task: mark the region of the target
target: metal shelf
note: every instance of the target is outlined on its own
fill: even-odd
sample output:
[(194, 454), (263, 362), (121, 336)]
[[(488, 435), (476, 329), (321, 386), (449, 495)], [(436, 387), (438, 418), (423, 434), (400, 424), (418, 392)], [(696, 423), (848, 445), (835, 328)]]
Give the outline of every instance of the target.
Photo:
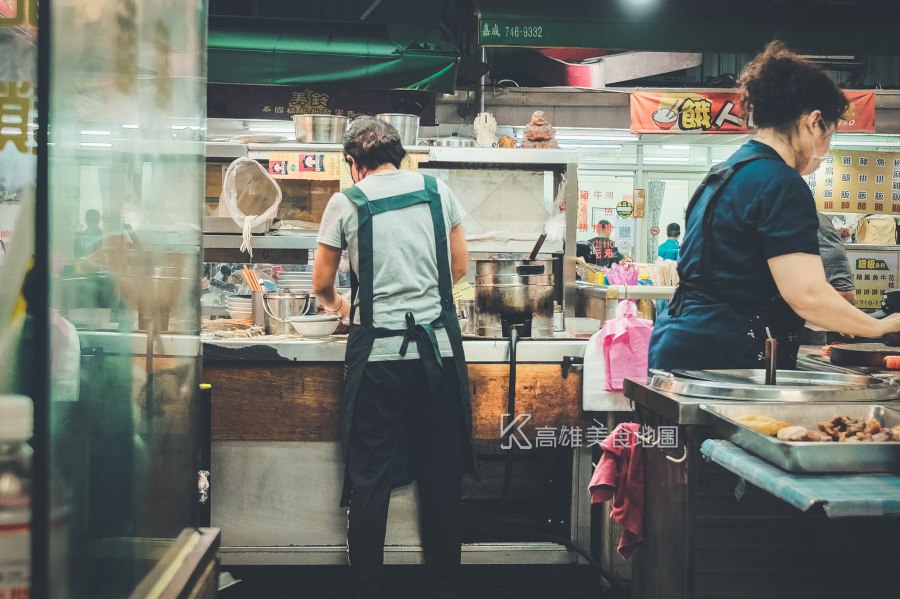
[[(409, 154), (423, 157), (427, 155), (427, 162), (487, 165), (509, 165), (560, 166), (578, 163), (579, 151), (566, 149), (459, 148), (420, 146), (406, 146), (406, 150)], [(282, 142), (271, 144), (250, 144), (246, 145), (248, 157), (257, 160), (268, 160), (270, 152), (325, 153), (337, 153), (343, 150), (341, 144), (304, 144), (292, 142)]]
[[(253, 235), (252, 240), (252, 248), (262, 250), (268, 249), (289, 250), (314, 250), (317, 246), (317, 232), (312, 231), (288, 235)], [(203, 234), (203, 245), (205, 249), (239, 249), (242, 243), (242, 236), (238, 234)]]

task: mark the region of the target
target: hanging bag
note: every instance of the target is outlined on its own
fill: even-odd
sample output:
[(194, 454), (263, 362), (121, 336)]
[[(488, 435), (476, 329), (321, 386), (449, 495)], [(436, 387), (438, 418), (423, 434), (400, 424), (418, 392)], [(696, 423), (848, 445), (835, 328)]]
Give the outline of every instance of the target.
[(623, 389), (624, 378), (629, 378), (639, 382), (646, 382), (648, 373), (648, 357), (650, 340), (652, 332), (652, 321), (640, 317), (633, 300), (624, 300), (617, 305), (616, 317), (606, 321), (600, 332), (603, 350), (606, 374), (605, 387), (606, 391), (619, 391)]
[(884, 245), (894, 245), (897, 241), (896, 222), (893, 216), (882, 215), (866, 215), (860, 219), (857, 230), (857, 242), (861, 244)]
[(242, 230), (243, 236), (241, 251), (247, 252), (252, 259), (252, 228), (265, 221), (275, 219), (282, 199), (282, 189), (261, 164), (249, 158), (238, 158), (230, 164), (224, 176), (220, 201), (220, 205)]

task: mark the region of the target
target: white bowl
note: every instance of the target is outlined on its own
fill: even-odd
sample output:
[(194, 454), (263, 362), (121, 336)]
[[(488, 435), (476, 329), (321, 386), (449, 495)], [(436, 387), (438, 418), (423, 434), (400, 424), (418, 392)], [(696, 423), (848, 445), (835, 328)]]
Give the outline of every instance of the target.
[(228, 314), (232, 319), (243, 320), (248, 320), (252, 319), (252, 310), (243, 311), (237, 310), (227, 309)]
[(291, 323), (297, 333), (305, 337), (324, 337), (332, 334), (338, 326), (340, 322), (339, 318), (334, 315), (310, 315), (306, 316), (295, 316), (290, 318)]

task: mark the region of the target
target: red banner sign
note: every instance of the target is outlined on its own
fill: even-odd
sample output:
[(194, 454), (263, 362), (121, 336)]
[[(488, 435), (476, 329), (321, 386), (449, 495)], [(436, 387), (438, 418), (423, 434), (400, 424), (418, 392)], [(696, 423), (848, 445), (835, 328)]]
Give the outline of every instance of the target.
[[(736, 91), (721, 92), (632, 92), (630, 96), (631, 120), (631, 132), (639, 134), (668, 133), (747, 133), (752, 131), (746, 125), (746, 116), (740, 105), (741, 97)], [(850, 106), (843, 120), (839, 121), (838, 132), (875, 133), (875, 93), (871, 91), (844, 91)]]

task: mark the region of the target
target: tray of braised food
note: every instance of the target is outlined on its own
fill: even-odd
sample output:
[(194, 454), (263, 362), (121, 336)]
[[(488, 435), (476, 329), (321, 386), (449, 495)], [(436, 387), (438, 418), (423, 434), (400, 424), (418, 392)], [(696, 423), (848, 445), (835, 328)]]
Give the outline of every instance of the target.
[(853, 403), (805, 404), (779, 404), (757, 403), (752, 405), (705, 404), (700, 407), (712, 416), (714, 430), (725, 439), (789, 472), (806, 473), (859, 472), (900, 472), (900, 410), (882, 405)]

